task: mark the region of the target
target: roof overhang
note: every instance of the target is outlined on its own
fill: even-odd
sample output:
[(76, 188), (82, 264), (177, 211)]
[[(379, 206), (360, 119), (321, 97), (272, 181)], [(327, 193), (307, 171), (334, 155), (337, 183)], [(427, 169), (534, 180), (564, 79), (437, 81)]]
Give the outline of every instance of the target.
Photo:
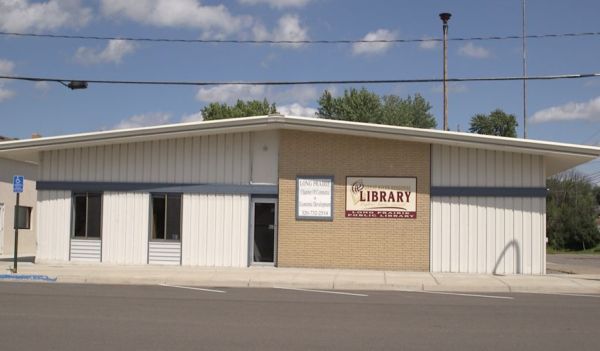
[(545, 156), (546, 174), (550, 176), (594, 159), (600, 156), (600, 148), (596, 147), (525, 139), (509, 138), (475, 134), (364, 123), (306, 117), (272, 115), (264, 116), (184, 123), (129, 129), (114, 130), (4, 142), (0, 143), (0, 157), (35, 163), (39, 161), (39, 152), (51, 150), (145, 141), (181, 137), (240, 132), (283, 129), (399, 140), (431, 144), (451, 145), (472, 148), (532, 154)]

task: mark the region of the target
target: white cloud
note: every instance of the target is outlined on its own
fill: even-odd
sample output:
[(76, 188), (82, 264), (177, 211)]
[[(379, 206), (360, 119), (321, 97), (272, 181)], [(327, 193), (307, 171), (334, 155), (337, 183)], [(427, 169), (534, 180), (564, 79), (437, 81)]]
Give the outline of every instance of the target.
[(187, 122), (191, 122), (202, 121), (203, 119), (203, 117), (201, 111), (199, 111), (199, 112), (182, 116), (181, 121), (182, 122), (186, 123)]
[(113, 129), (123, 129), (144, 127), (158, 125), (166, 124), (170, 122), (171, 117), (171, 113), (159, 112), (153, 112), (151, 113), (134, 115), (130, 117), (120, 121)]
[(439, 42), (435, 40), (429, 40), (434, 38), (426, 36), (422, 37), (422, 39), (426, 41), (420, 41), (419, 46), (420, 48), (426, 50), (431, 50), (437, 48), (439, 44)]
[(586, 102), (571, 102), (561, 105), (543, 109), (534, 113), (530, 120), (533, 123), (540, 123), (558, 121), (581, 120), (600, 121), (600, 97), (597, 97)]
[(179, 27), (196, 28), (205, 31), (205, 36), (220, 37), (238, 32), (243, 29), (250, 27), (253, 22), (251, 16), (238, 16), (232, 15), (225, 5), (202, 5), (198, 0), (138, 0), (134, 1), (112, 0), (101, 0), (101, 10), (105, 16), (120, 16), (144, 24), (161, 27)]
[(239, 3), (247, 5), (252, 5), (265, 4), (270, 6), (270, 7), (279, 9), (291, 7), (297, 7), (295, 8), (303, 7), (308, 4), (312, 0), (238, 0)]
[(296, 102), (303, 104), (316, 101), (319, 95), (319, 90), (312, 86), (295, 86), (288, 89), (284, 89), (262, 86), (240, 85), (221, 85), (208, 88), (199, 88), (196, 97), (197, 100), (205, 102), (234, 103), (238, 100), (261, 100), (265, 98), (272, 102), (279, 104), (286, 104)]
[(243, 100), (262, 99), (266, 97), (266, 90), (264, 86), (240, 85), (220, 85), (215, 87), (205, 88), (200, 88), (196, 95), (196, 99), (205, 102), (210, 102), (231, 103), (237, 101), (238, 99)]
[[(365, 55), (370, 55), (381, 54), (387, 51), (392, 45), (392, 43), (386, 42), (364, 43), (357, 43), (353, 44), (352, 48), (353, 54), (358, 55), (364, 54)], [(371, 32), (365, 35), (362, 39), (367, 41), (382, 40), (393, 40), (397, 38), (397, 33), (390, 31), (386, 29), (378, 29), (377, 31)]]
[(317, 111), (317, 109), (299, 104), (300, 103), (293, 103), (288, 105), (277, 106), (278, 112), (284, 115), (299, 116), (310, 117), (314, 117)]
[(95, 48), (83, 47), (78, 48), (75, 54), (75, 60), (82, 64), (89, 64), (112, 63), (118, 64), (121, 63), (124, 56), (131, 54), (135, 51), (136, 45), (129, 41), (114, 39), (109, 41), (107, 45), (102, 51)]
[(51, 88), (49, 82), (43, 81), (39, 81), (34, 84), (34, 88), (44, 93), (48, 92), (50, 89)]
[(78, 28), (87, 24), (92, 19), (92, 12), (91, 8), (83, 6), (79, 0), (51, 0), (43, 2), (35, 2), (27, 0), (0, 0), (0, 28), (5, 31), (21, 32), (28, 31), (42, 31), (55, 30), (64, 27), (71, 27)]
[(291, 88), (281, 91), (268, 91), (267, 98), (276, 102), (284, 103), (293, 102), (298, 102), (302, 104), (309, 102), (314, 102), (319, 95), (319, 91), (313, 86), (307, 86), (295, 86)]
[(483, 47), (474, 45), (473, 43), (469, 42), (459, 48), (459, 54), (467, 57), (479, 59), (490, 58), (491, 54), (489, 50)]
[[(303, 27), (298, 16), (288, 14), (279, 18), (277, 25), (271, 32), (265, 26), (260, 23), (255, 24), (252, 30), (255, 40), (293, 41), (300, 41), (309, 40), (308, 29), (307, 27)], [(293, 48), (299, 48), (304, 45), (300, 43), (291, 43), (289, 44), (277, 44), (281, 46)]]
[[(10, 75), (13, 73), (15, 66), (14, 62), (8, 60), (0, 59), (0, 75)], [(6, 84), (4, 80), (0, 80), (0, 102), (7, 100), (15, 96), (15, 92), (7, 88), (6, 89)]]

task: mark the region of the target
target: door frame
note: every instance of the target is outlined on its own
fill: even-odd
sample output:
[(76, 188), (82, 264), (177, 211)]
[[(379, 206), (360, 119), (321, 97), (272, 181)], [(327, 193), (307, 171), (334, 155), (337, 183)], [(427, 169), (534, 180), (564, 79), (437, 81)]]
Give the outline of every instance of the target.
[[(278, 247), (278, 198), (274, 197), (252, 197), (250, 203), (250, 222), (249, 235), (249, 257), (248, 255), (249, 266), (270, 266), (277, 267)], [(255, 212), (255, 203), (271, 203), (275, 205), (274, 211), (275, 215), (274, 222), (274, 235), (273, 262), (254, 262), (254, 244)]]
[(3, 254), (4, 252), (5, 231), (6, 227), (5, 224), (5, 204), (0, 202), (0, 254)]

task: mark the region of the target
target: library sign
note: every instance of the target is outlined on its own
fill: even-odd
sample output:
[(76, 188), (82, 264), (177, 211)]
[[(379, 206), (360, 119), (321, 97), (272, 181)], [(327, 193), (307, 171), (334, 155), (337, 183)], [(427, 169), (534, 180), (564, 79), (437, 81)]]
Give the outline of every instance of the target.
[(333, 177), (329, 176), (301, 176), (296, 179), (297, 184), (296, 189), (296, 219), (319, 220), (333, 220)]
[(412, 219), (416, 218), (416, 204), (417, 198), (415, 177), (346, 177), (346, 202), (345, 217), (372, 218), (407, 218)]

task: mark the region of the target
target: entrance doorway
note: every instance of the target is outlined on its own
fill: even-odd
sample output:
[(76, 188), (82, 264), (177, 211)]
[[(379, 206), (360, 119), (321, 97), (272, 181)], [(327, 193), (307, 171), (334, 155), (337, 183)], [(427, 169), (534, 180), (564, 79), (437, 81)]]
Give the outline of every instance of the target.
[(276, 258), (277, 236), (277, 199), (264, 198), (257, 198), (252, 199), (251, 210), (252, 208), (251, 218), (251, 228), (252, 232), (251, 249), (251, 264), (256, 265), (274, 265)]

